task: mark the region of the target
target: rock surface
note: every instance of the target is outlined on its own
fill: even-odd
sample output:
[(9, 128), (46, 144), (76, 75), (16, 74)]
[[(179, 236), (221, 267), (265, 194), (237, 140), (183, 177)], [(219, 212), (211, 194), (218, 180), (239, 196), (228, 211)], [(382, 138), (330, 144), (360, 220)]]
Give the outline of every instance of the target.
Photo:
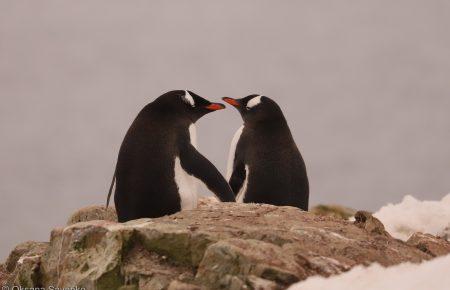
[(10, 275), (6, 269), (5, 265), (4, 264), (0, 264), (0, 286), (6, 285), (8, 281), (8, 279)]
[(93, 220), (97, 220), (116, 221), (118, 220), (116, 212), (113, 207), (108, 207), (107, 209), (103, 206), (88, 206), (78, 210), (71, 215), (68, 220), (67, 223), (68, 226), (76, 223), (89, 221)]
[(39, 284), (40, 275), (39, 273), (41, 257), (48, 248), (48, 243), (28, 241), (17, 245), (8, 257), (3, 269), (3, 275), (0, 274), (0, 281), (4, 280), (3, 284), (15, 285), (19, 285), (23, 287), (32, 287), (35, 285)]
[[(382, 223), (366, 212), (357, 212), (355, 224), (341, 218), (322, 216), (302, 211), (297, 208), (255, 204), (219, 203), (203, 202), (197, 209), (155, 219), (141, 219), (121, 224), (113, 221), (101, 220), (88, 220), (52, 230), (49, 244), (39, 244), (43, 249), (36, 251), (30, 256), (29, 251), (17, 251), (5, 267), (8, 284), (30, 287), (44, 287), (53, 286), (64, 287), (77, 286), (89, 289), (119, 289), (123, 290), (140, 289), (282, 289), (293, 283), (313, 275), (330, 276), (346, 271), (357, 265), (367, 265), (374, 262), (387, 266), (407, 261), (416, 262), (433, 258), (442, 252), (424, 251), (414, 243), (408, 243), (392, 238), (384, 229)], [(450, 244), (444, 240), (440, 239), (446, 246)], [(34, 248), (33, 244), (29, 244), (29, 248)]]
[(358, 211), (355, 215), (355, 220), (354, 224), (358, 227), (359, 227), (365, 230), (371, 234), (378, 235), (382, 235), (387, 237), (391, 237), (391, 235), (386, 231), (384, 226), (377, 218), (373, 217), (371, 213), (366, 211)]
[(415, 233), (407, 240), (407, 244), (408, 244), (417, 248), (424, 252), (433, 256), (434, 257), (450, 254), (450, 243), (444, 239), (439, 237), (436, 237), (430, 234), (419, 233)]
[(321, 204), (315, 206), (310, 209), (310, 212), (321, 216), (329, 216), (333, 217), (340, 218), (347, 220), (355, 215), (356, 211), (354, 209), (337, 205), (325, 205)]

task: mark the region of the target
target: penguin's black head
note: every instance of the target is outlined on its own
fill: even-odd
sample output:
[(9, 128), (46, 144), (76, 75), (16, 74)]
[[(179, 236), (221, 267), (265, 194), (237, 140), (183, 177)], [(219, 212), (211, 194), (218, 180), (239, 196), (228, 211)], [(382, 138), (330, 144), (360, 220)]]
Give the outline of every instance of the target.
[(237, 99), (226, 97), (222, 98), (224, 101), (233, 106), (238, 110), (242, 117), (245, 123), (251, 124), (261, 122), (268, 122), (273, 121), (277, 119), (284, 119), (283, 115), (279, 106), (271, 99), (265, 96), (254, 94), (248, 96), (243, 98)]
[(164, 94), (154, 101), (161, 106), (163, 110), (169, 110), (173, 111), (178, 115), (182, 117), (187, 117), (193, 122), (197, 121), (200, 118), (206, 114), (214, 111), (223, 109), (226, 107), (222, 104), (218, 103), (213, 103), (188, 90), (175, 90)]

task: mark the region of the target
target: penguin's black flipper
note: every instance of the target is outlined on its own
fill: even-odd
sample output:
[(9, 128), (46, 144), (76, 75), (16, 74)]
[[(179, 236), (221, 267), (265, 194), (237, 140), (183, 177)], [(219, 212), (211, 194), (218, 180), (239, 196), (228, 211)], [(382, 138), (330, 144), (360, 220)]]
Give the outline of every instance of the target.
[(229, 185), (221, 174), (213, 164), (206, 158), (202, 155), (190, 144), (180, 151), (180, 156), (181, 166), (185, 169), (187, 173), (191, 174), (202, 181), (222, 202), (234, 202), (235, 198), (233, 193)]
[(233, 191), (236, 197), (244, 182), (246, 176), (246, 172), (245, 168), (244, 163), (240, 162), (236, 164), (229, 181), (229, 184)]

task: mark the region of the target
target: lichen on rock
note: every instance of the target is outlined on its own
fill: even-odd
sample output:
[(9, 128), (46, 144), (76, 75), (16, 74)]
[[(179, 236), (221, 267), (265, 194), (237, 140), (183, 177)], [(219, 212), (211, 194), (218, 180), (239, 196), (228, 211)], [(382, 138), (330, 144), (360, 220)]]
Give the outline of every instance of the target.
[[(263, 204), (251, 204), (204, 202), (197, 209), (183, 211), (173, 215), (152, 219), (143, 219), (122, 223), (106, 220), (87, 220), (52, 230), (49, 243), (41, 244), (41, 250), (33, 252), (37, 244), (31, 243), (20, 246), (13, 252), (0, 273), (0, 280), (7, 276), (8, 283), (23, 286), (52, 286), (65, 287), (76, 286), (99, 290), (167, 289), (283, 289), (293, 283), (314, 275), (329, 276), (345, 272), (357, 265), (366, 265), (375, 262), (388, 266), (408, 261), (415, 262), (430, 259), (442, 253), (431, 248), (428, 252), (414, 244), (395, 239), (385, 232), (383, 224), (366, 212), (357, 212), (355, 223), (332, 216), (321, 216), (290, 207), (280, 207)], [(95, 213), (83, 212), (83, 217), (100, 217)], [(440, 239), (444, 246), (448, 241)], [(91, 207), (96, 213), (97, 207)]]
[(310, 212), (321, 216), (329, 216), (333, 217), (340, 218), (347, 220), (355, 215), (356, 211), (356, 210), (353, 209), (348, 207), (344, 207), (339, 205), (326, 205), (320, 204), (315, 206), (310, 209)]
[(69, 226), (76, 223), (89, 221), (94, 220), (118, 221), (117, 214), (115, 208), (111, 207), (107, 208), (103, 206), (87, 206), (79, 209), (70, 216), (67, 222), (68, 227)]

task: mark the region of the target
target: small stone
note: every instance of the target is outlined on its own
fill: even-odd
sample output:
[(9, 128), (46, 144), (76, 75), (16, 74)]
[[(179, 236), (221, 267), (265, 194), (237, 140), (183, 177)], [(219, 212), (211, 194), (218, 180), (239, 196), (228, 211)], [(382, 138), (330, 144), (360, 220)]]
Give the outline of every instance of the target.
[(67, 225), (71, 225), (76, 223), (89, 221), (94, 220), (103, 220), (117, 222), (118, 219), (115, 208), (110, 207), (106, 208), (105, 206), (88, 206), (78, 210), (71, 215), (67, 221)]
[(390, 237), (381, 221), (374, 217), (373, 216), (370, 212), (364, 211), (358, 211), (355, 215), (355, 220), (354, 224), (358, 227), (364, 229), (368, 232), (372, 234), (381, 235)]

